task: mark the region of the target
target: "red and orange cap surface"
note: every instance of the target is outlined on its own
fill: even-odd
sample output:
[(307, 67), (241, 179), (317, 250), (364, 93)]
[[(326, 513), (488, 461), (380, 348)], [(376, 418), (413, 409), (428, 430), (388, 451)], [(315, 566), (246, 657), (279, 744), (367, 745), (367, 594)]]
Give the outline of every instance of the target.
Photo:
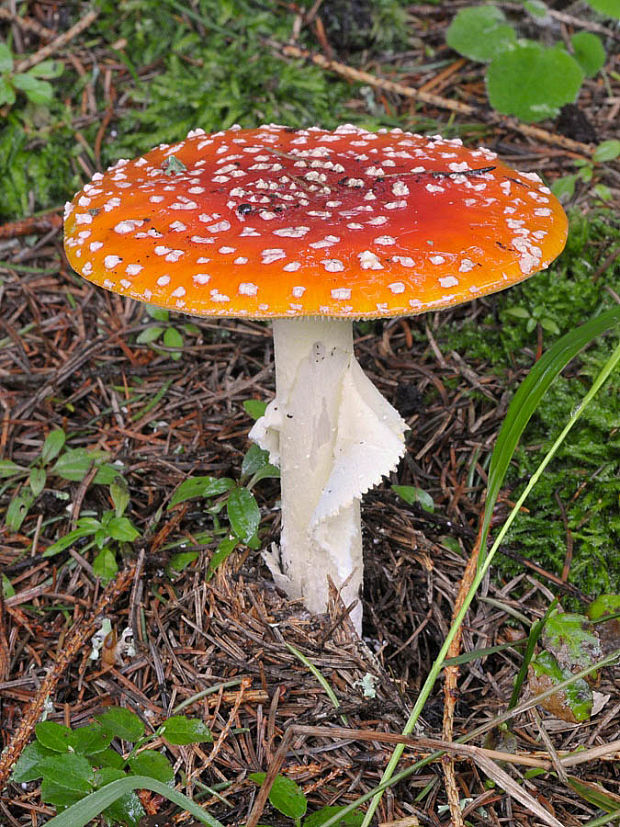
[(299, 129), (270, 125), (248, 130), (235, 127), (209, 136), (199, 129), (177, 144), (160, 146), (134, 161), (120, 161), (102, 175), (98, 172), (66, 208), (65, 248), (71, 266), (92, 282), (126, 296), (195, 315), (269, 318), (304, 315), (361, 318), (408, 315), (448, 306), (503, 289), (548, 266), (564, 247), (568, 222), (559, 203), (535, 173), (519, 173), (503, 165), (489, 149), (466, 150), (458, 139), (428, 138), (396, 130), (373, 133), (348, 125), (331, 132), (317, 128)]

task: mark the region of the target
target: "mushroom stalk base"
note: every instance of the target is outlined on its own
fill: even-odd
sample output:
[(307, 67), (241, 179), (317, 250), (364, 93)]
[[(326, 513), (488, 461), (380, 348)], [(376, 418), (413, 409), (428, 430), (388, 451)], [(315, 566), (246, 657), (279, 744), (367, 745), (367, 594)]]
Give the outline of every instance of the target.
[(301, 598), (312, 613), (325, 612), (328, 601), (328, 575), (340, 590), (345, 606), (359, 600), (352, 612), (352, 620), (360, 632), (362, 615), (360, 596), (363, 574), (360, 505), (362, 495), (393, 469), (404, 452), (405, 423), (364, 374), (353, 354), (352, 322), (338, 319), (276, 319), (273, 324), (276, 376), (276, 396), (250, 432), (250, 437), (269, 452), (271, 462), (281, 469), (282, 532), (280, 548), (264, 554), (276, 583), (291, 598)]

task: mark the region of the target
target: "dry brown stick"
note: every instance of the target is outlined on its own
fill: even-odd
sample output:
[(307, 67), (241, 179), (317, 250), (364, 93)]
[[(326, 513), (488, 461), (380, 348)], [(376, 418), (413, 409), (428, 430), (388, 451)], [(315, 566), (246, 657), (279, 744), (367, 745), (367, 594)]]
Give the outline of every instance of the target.
[(45, 40), (50, 40), (56, 36), (56, 32), (44, 26), (34, 19), (30, 17), (23, 17), (5, 8), (0, 8), (0, 19), (12, 22), (17, 25), (22, 29), (33, 32)]
[[(295, 738), (320, 737), (342, 740), (357, 740), (384, 743), (392, 745), (403, 743), (419, 751), (428, 752), (448, 751), (456, 755), (461, 755), (477, 762), (488, 775), (499, 777), (496, 762), (504, 762), (549, 770), (553, 769), (553, 762), (547, 758), (539, 758), (528, 755), (518, 755), (486, 749), (463, 743), (449, 743), (443, 740), (342, 727), (332, 727), (292, 725), (286, 731), (270, 765), (244, 827), (255, 827), (267, 801), (273, 781), (280, 771), (285, 758)], [(562, 765), (566, 767), (587, 762), (620, 751), (620, 742), (618, 741), (559, 758)], [(501, 786), (508, 785), (512, 791), (514, 783), (511, 778), (503, 773)], [(527, 796), (531, 807), (531, 796)]]
[(1, 225), (0, 226), (0, 239), (9, 239), (25, 235), (40, 234), (46, 233), (53, 229), (59, 229), (62, 225), (62, 217), (60, 209), (58, 208), (37, 216), (31, 216)]
[[(445, 741), (451, 742), (453, 737), (454, 712), (458, 693), (459, 666), (446, 666), (444, 670), (444, 703), (442, 736)], [(454, 770), (454, 760), (451, 754), (447, 754), (442, 761), (442, 766), (452, 821), (456, 827), (460, 827), (464, 824), (460, 804), (460, 797)], [(475, 576), (478, 564), (482, 529), (480, 529), (473, 549), (462, 576), (452, 615), (452, 623), (461, 609)], [(446, 655), (448, 659), (457, 657), (460, 653), (462, 640), (462, 627), (459, 627)]]
[(63, 676), (73, 660), (80, 652), (93, 634), (100, 616), (104, 615), (130, 585), (133, 578), (134, 566), (132, 565), (120, 573), (105, 589), (97, 605), (91, 612), (89, 616), (76, 621), (67, 635), (52, 667), (39, 686), (7, 748), (0, 757), (0, 790), (6, 784), (11, 770), (29, 740), (40, 717), (46, 701), (54, 692), (59, 681)]
[(25, 58), (16, 65), (15, 70), (17, 73), (21, 73), (35, 66), (45, 60), (68, 44), (73, 39), (92, 24), (99, 14), (98, 9), (93, 9), (69, 29), (60, 35), (51, 42), (31, 55)]
[(315, 54), (291, 45), (282, 46), (271, 41), (270, 45), (281, 52), (284, 56), (311, 60), (316, 65), (328, 71), (332, 71), (353, 82), (359, 82), (440, 108), (449, 110), (468, 117), (474, 116), (503, 127), (517, 131), (526, 136), (547, 144), (558, 146), (565, 150), (589, 158), (593, 151), (592, 147), (559, 134), (494, 113), (483, 113), (476, 107), (431, 93), (422, 91), (398, 82), (390, 81), (361, 70), (356, 69), (340, 62), (328, 59), (320, 54)]

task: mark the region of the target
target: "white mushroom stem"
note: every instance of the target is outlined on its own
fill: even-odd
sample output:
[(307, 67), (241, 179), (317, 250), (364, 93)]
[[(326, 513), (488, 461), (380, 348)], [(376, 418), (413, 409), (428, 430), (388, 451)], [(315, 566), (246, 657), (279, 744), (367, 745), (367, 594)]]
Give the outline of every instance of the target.
[[(312, 613), (325, 612), (328, 600), (328, 574), (341, 590), (342, 599), (347, 606), (360, 597), (363, 574), (360, 510), (361, 496), (393, 469), (404, 452), (403, 434), (407, 426), (395, 409), (388, 403), (365, 375), (354, 356), (351, 320), (312, 318), (275, 320), (273, 324), (276, 376), (276, 396), (250, 432), (250, 437), (269, 452), (271, 462), (279, 466), (281, 473), (282, 529), (280, 548), (264, 554), (277, 584), (292, 598), (301, 598)], [(361, 630), (362, 609), (360, 600), (351, 615), (356, 627)]]

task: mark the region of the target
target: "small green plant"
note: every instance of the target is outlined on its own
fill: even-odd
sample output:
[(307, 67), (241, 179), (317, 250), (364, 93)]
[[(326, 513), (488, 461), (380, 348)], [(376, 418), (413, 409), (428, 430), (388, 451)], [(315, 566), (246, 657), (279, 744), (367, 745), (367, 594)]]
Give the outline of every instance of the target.
[[(576, 187), (579, 182), (590, 185), (595, 181), (598, 167), (603, 163), (613, 161), (620, 157), (620, 139), (610, 139), (599, 144), (592, 154), (592, 159), (578, 158), (573, 160), (573, 166), (579, 170), (575, 173), (555, 179), (551, 187), (553, 193), (564, 203), (568, 201), (574, 196)], [(592, 189), (594, 194), (603, 202), (610, 201), (612, 194), (608, 187), (600, 183), (594, 183)]]
[(420, 505), (426, 511), (433, 513), (435, 509), (434, 501), (431, 495), (421, 488), (409, 485), (399, 485), (395, 484), (391, 486), (394, 492), (409, 505), (416, 504)]
[[(497, 6), (491, 4), (460, 9), (446, 32), (446, 41), (451, 48), (468, 58), (488, 64), (486, 79), (489, 102), (494, 109), (503, 114), (516, 116), (525, 122), (536, 122), (557, 115), (561, 107), (576, 100), (585, 76), (594, 77), (604, 65), (607, 56), (602, 41), (598, 36), (589, 32), (578, 32), (571, 37), (570, 54), (562, 42), (547, 46), (536, 41), (518, 38), (516, 31)], [(525, 8), (535, 18), (547, 15), (546, 6), (540, 2), (525, 3)]]
[(109, 485), (119, 477), (120, 468), (107, 462), (109, 455), (103, 451), (80, 448), (74, 449), (66, 448), (66, 433), (61, 429), (55, 429), (49, 433), (44, 442), (40, 455), (28, 466), (21, 466), (9, 460), (0, 460), (0, 479), (8, 479), (9, 486), (17, 482), (19, 486), (8, 507), (5, 519), (7, 527), (12, 531), (18, 531), (38, 496), (43, 492), (49, 476), (56, 476), (68, 481), (81, 481), (93, 467), (97, 468), (93, 483)]
[(100, 519), (90, 516), (78, 517), (76, 527), (47, 548), (42, 556), (51, 557), (61, 552), (81, 539), (88, 539), (86, 544), (80, 551), (85, 552), (94, 546), (99, 551), (92, 563), (93, 572), (105, 583), (114, 577), (118, 571), (116, 552), (122, 549), (122, 543), (131, 543), (139, 537), (140, 533), (129, 518), (125, 517), (124, 513), (129, 503), (129, 495), (126, 483), (122, 477), (117, 476), (110, 485), (110, 492), (114, 505), (114, 510), (105, 510)]
[(30, 103), (37, 105), (47, 105), (53, 100), (54, 94), (53, 86), (46, 79), (58, 78), (64, 71), (63, 63), (52, 60), (44, 61), (22, 73), (14, 72), (14, 59), (10, 49), (5, 43), (0, 43), (0, 106), (6, 105), (11, 106), (15, 103), (19, 94), (23, 94)]
[[(172, 496), (169, 509), (190, 499), (201, 498), (210, 501), (206, 511), (213, 519), (215, 534), (221, 536), (218, 545), (209, 563), (207, 574), (209, 578), (240, 544), (255, 550), (261, 546), (257, 533), (260, 521), (260, 511), (252, 491), (253, 486), (264, 478), (279, 478), (279, 469), (269, 463), (268, 452), (252, 444), (243, 458), (239, 483), (228, 477), (197, 476), (188, 478), (180, 484)], [(197, 552), (180, 552), (171, 558), (172, 567), (179, 569), (179, 563), (186, 565), (197, 556)], [(264, 404), (250, 399), (244, 406), (249, 414), (258, 418), (264, 410)], [(221, 523), (220, 515), (225, 509), (228, 525)]]
[[(39, 722), (35, 728), (35, 741), (26, 747), (14, 767), (11, 778), (14, 783), (23, 784), (41, 779), (41, 799), (61, 812), (111, 783), (132, 777), (147, 777), (171, 788), (174, 784), (174, 770), (170, 762), (162, 753), (144, 747), (151, 741), (160, 737), (174, 746), (213, 741), (210, 730), (201, 720), (178, 716), (169, 717), (151, 735), (146, 735), (142, 719), (126, 708), (110, 708), (87, 726), (75, 729), (50, 721)], [(137, 795), (133, 790), (122, 795), (102, 810), (108, 825), (120, 824), (135, 827), (146, 814)], [(123, 754), (120, 741), (134, 744), (127, 755)], [(67, 820), (67, 826), (76, 824), (77, 820)]]
[[(292, 780), (282, 775), (278, 775), (274, 780), (269, 795), (269, 802), (279, 813), (294, 820), (295, 827), (302, 827), (302, 818), (306, 815), (308, 803), (302, 788)], [(303, 820), (303, 827), (319, 827), (329, 819), (336, 816), (346, 808), (335, 806), (325, 806)], [(362, 822), (364, 815), (360, 810), (345, 814), (338, 822), (339, 827), (359, 827)], [(250, 780), (260, 786), (264, 781), (267, 773), (257, 771), (249, 776)]]
[(180, 323), (176, 326), (170, 324), (170, 315), (168, 311), (162, 308), (146, 305), (146, 312), (151, 319), (161, 324), (149, 324), (137, 335), (136, 344), (149, 344), (153, 350), (159, 353), (165, 352), (157, 344), (163, 345), (173, 360), (177, 361), (181, 358), (184, 341), (183, 334), (196, 336), (200, 334), (200, 330), (195, 324), (188, 322)]
[(526, 327), (527, 332), (530, 333), (536, 328), (538, 324), (545, 330), (558, 336), (561, 331), (556, 321), (548, 315), (545, 307), (541, 306), (537, 306), (530, 310), (523, 306), (506, 307), (505, 313), (516, 318), (527, 320)]

